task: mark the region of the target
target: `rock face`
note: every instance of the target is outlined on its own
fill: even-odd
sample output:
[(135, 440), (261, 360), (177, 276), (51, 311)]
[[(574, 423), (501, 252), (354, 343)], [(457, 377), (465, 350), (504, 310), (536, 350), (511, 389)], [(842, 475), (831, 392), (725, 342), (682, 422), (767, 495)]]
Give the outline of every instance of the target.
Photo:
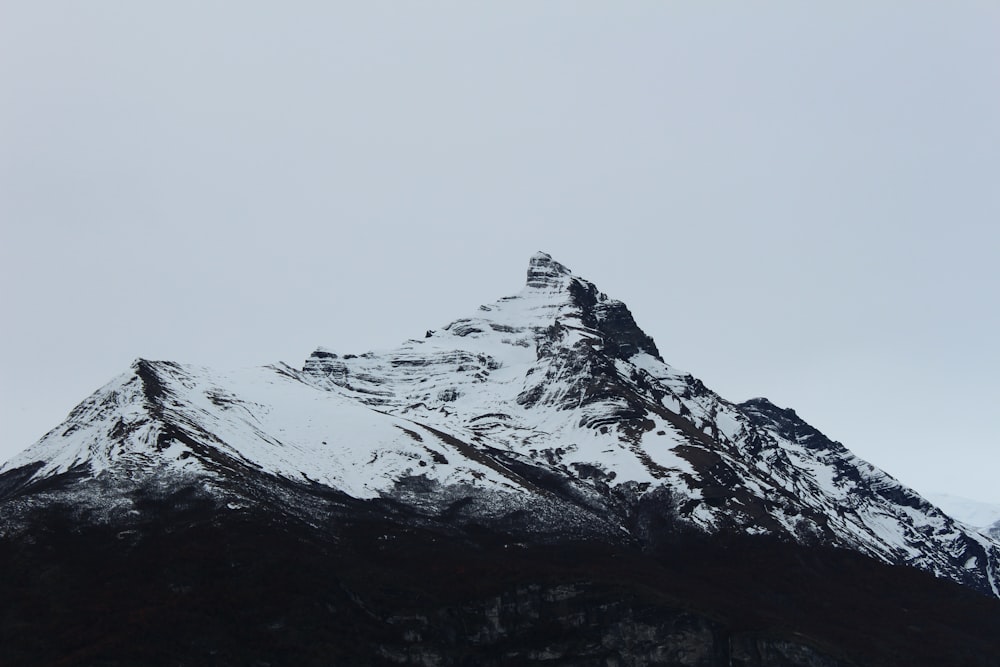
[[(192, 644), (161, 664), (179, 664), (212, 649), (234, 664), (282, 664), (261, 641), (270, 636), (285, 654), (294, 642), (312, 642), (295, 664), (808, 665), (889, 664), (901, 650), (919, 664), (930, 656), (970, 655), (968, 664), (997, 664), (996, 626), (1000, 545), (966, 527), (766, 398), (733, 404), (667, 363), (626, 307), (542, 252), (532, 258), (523, 290), (388, 352), (353, 355), (320, 348), (298, 369), (282, 365), (232, 372), (142, 360), (80, 404), (63, 423), (0, 470), (0, 563), (30, 580), (59, 580), (65, 588), (7, 582), (4, 597), (25, 606), (4, 619), (5, 644), (21, 665), (32, 654), (23, 629), (72, 628), (36, 650), (79, 648), (79, 664), (160, 664), (115, 628), (139, 629), (167, 645), (159, 625), (215, 628), (215, 648)], [(225, 609), (254, 632), (243, 638), (252, 653), (220, 638), (234, 633), (201, 616), (212, 595), (245, 602)], [(114, 628), (85, 629), (89, 594), (125, 614)], [(285, 570), (292, 565), (333, 586), (314, 590)], [(253, 594), (258, 576), (270, 582), (289, 577), (287, 590)], [(33, 625), (25, 619), (47, 599), (60, 600)], [(106, 592), (97, 582), (132, 582), (115, 597)], [(929, 623), (943, 639), (909, 640)], [(244, 618), (247, 598), (258, 602), (262, 617)], [(131, 580), (137, 571), (159, 573), (146, 585)], [(937, 596), (935, 605), (907, 591), (913, 587)], [(150, 605), (138, 604), (127, 591), (145, 590)], [(949, 621), (937, 616), (942, 600), (949, 600)], [(119, 637), (101, 650), (97, 637)], [(887, 599), (910, 611), (888, 610)]]

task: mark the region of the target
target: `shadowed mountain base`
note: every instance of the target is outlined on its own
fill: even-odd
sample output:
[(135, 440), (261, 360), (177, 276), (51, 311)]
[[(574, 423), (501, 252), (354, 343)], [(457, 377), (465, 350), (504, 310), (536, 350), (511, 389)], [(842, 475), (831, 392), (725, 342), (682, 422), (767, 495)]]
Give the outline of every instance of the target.
[(162, 508), (153, 521), (128, 529), (79, 526), (53, 508), (33, 524), (46, 527), (27, 539), (0, 543), (0, 600), (0, 664), (49, 666), (318, 665), (618, 665), (765, 666), (1000, 665), (1000, 602), (910, 568), (888, 567), (852, 552), (784, 543), (769, 538), (689, 539), (652, 551), (593, 541), (527, 545), (487, 529), (415, 528), (358, 510), (321, 530), (250, 513), (220, 514), (211, 507), (190, 506), (181, 513)]

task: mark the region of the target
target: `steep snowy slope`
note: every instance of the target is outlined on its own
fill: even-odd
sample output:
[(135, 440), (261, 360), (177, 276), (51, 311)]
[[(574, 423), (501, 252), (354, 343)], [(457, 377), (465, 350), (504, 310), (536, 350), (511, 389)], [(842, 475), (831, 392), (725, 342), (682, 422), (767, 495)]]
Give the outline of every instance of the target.
[[(455, 523), (495, 523), (511, 530), (553, 536), (587, 534), (653, 545), (678, 534), (766, 534), (801, 543), (846, 547), (888, 563), (912, 565), (996, 596), (1000, 550), (995, 542), (959, 524), (908, 489), (806, 424), (795, 413), (758, 398), (738, 405), (722, 399), (690, 375), (668, 365), (625, 307), (542, 252), (531, 259), (524, 289), (393, 350), (355, 355), (318, 348), (300, 370), (279, 366), (225, 373), (164, 362), (141, 361), (79, 406), (65, 422), (0, 470), (1, 510), (10, 531), (29, 507), (67, 497), (90, 519), (107, 520), (140, 512), (147, 489), (193, 485), (234, 513), (259, 500), (262, 488), (280, 488), (284, 497), (329, 494), (402, 506), (430, 519)], [(308, 519), (308, 501), (289, 503), (290, 511)]]
[(322, 390), (302, 381), (295, 370), (278, 366), (221, 373), (169, 363), (138, 360), (129, 372), (114, 380), (72, 412), (68, 422), (42, 439), (36, 446), (8, 463), (8, 469), (39, 462), (33, 478), (41, 478), (85, 469), (90, 476), (113, 475), (127, 471), (129, 475), (224, 475), (229, 468), (243, 466), (277, 476), (323, 484), (357, 498), (374, 498), (391, 489), (393, 481), (422, 467), (436, 480), (444, 484), (467, 480), (471, 485), (512, 489), (512, 485), (490, 468), (469, 460), (460, 467), (444, 461), (448, 446), (439, 442), (425, 442), (419, 432), (428, 432), (409, 421), (379, 412), (334, 391)]
[(927, 498), (951, 517), (988, 535), (991, 527), (1000, 523), (1000, 505), (970, 499), (950, 494), (927, 494)]
[(1000, 520), (994, 523), (981, 529), (980, 528), (980, 532), (1000, 542)]

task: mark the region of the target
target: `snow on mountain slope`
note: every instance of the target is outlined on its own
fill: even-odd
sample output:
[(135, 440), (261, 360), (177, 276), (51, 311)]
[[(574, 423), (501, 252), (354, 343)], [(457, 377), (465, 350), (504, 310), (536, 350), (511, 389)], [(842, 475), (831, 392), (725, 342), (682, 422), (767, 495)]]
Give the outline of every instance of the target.
[(491, 467), (465, 457), (435, 433), (409, 421), (378, 412), (335, 391), (323, 390), (302, 381), (297, 370), (277, 366), (221, 372), (171, 363), (138, 360), (129, 372), (112, 381), (75, 409), (67, 421), (3, 467), (1, 472), (30, 469), (32, 480), (85, 470), (89, 476), (132, 479), (150, 476), (222, 477), (235, 467), (244, 467), (291, 480), (323, 485), (357, 498), (376, 498), (390, 490), (397, 479), (419, 472), (443, 485), (461, 483), (508, 493), (524, 493), (523, 489)]
[(1000, 549), (995, 542), (959, 524), (889, 476), (856, 457), (788, 411), (759, 398), (737, 405), (721, 398), (692, 376), (665, 363), (652, 339), (639, 329), (627, 308), (541, 252), (531, 259), (525, 287), (517, 294), (481, 307), (477, 313), (388, 351), (354, 355), (318, 348), (299, 370), (278, 366), (225, 373), (164, 362), (141, 361), (78, 407), (63, 424), (0, 470), (0, 493), (24, 501), (35, 484), (63, 474), (88, 479), (196, 478), (205, 482), (253, 476), (325, 488), (360, 499), (387, 499), (443, 516), (500, 517), (526, 524), (546, 520), (549, 531), (562, 525), (649, 541), (663, 531), (730, 532), (778, 535), (804, 543), (821, 542), (847, 547), (889, 563), (908, 564), (997, 595)]
[(979, 532), (1000, 542), (1000, 520), (992, 524), (981, 529)]
[(950, 494), (934, 493), (936, 494), (926, 494), (927, 499), (940, 508), (951, 517), (977, 529), (984, 530), (1000, 521), (1000, 504), (990, 503), (974, 500)]

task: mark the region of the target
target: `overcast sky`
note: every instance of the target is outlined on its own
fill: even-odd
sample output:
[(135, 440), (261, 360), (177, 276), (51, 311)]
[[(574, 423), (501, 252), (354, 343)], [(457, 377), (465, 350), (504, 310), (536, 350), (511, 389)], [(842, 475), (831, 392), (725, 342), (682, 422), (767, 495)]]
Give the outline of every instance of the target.
[(140, 357), (226, 367), (285, 361), (296, 366), (319, 344), (349, 353), (389, 347), (521, 289), (529, 255), (542, 249), (627, 305), (667, 359), (733, 401), (765, 395), (921, 492), (943, 491), (999, 503), (1000, 309), (1000, 2), (802, 2), (594, 2), (172, 2), (5, 0), (0, 5), (0, 317), (0, 460), (6, 460), (59, 423), (74, 405)]

